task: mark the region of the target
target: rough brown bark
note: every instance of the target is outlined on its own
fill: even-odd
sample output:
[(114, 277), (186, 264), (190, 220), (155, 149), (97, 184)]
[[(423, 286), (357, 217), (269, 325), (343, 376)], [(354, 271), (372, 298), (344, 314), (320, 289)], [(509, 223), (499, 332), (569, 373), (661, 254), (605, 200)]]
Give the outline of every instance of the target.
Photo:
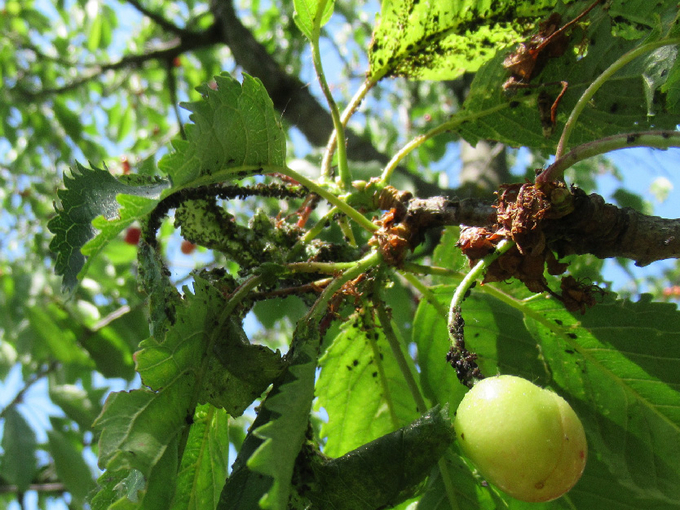
[[(600, 258), (622, 257), (634, 260), (636, 265), (643, 266), (659, 260), (680, 258), (680, 219), (667, 219), (643, 214), (630, 208), (621, 208), (606, 203), (602, 197), (596, 194), (587, 195), (579, 190), (575, 190), (574, 211), (560, 219), (545, 220), (542, 226), (549, 246), (561, 257), (571, 254), (592, 254)], [(496, 221), (496, 212), (492, 205), (475, 199), (453, 200), (442, 197), (435, 197), (428, 199), (414, 199), (410, 201), (405, 221), (413, 230), (422, 230), (452, 225), (492, 227)]]

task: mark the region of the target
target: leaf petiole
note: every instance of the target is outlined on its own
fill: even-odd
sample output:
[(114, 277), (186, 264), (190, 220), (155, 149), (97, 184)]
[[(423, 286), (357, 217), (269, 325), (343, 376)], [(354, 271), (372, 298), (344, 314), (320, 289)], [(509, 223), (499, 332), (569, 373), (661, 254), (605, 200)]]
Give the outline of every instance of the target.
[(625, 148), (642, 147), (649, 147), (663, 150), (673, 147), (680, 147), (680, 133), (673, 131), (649, 131), (643, 132), (614, 135), (580, 145), (558, 159), (536, 177), (536, 183), (538, 184), (561, 180), (566, 170), (578, 162), (594, 156)]
[(635, 59), (658, 48), (669, 45), (680, 44), (680, 37), (669, 39), (664, 39), (641, 45), (627, 52), (610, 65), (601, 75), (596, 78), (584, 92), (574, 107), (564, 127), (562, 134), (558, 143), (555, 155), (556, 159), (560, 159), (566, 150), (569, 138), (576, 124), (578, 118), (594, 95), (604, 84), (608, 80), (620, 69)]

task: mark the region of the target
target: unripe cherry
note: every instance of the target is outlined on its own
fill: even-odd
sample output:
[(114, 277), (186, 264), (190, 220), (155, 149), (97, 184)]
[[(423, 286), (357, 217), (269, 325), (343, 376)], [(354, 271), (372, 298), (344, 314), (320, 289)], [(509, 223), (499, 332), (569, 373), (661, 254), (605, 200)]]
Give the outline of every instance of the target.
[(508, 375), (502, 375), (481, 380), (465, 395), (458, 408), (454, 422), (454, 426), (461, 450), (475, 465), (479, 471), (488, 481), (515, 498), (529, 502), (542, 502), (556, 499), (571, 489), (579, 479), (585, 467), (587, 455), (587, 443), (583, 427), (578, 417), (566, 401), (554, 392), (541, 388), (522, 378)]

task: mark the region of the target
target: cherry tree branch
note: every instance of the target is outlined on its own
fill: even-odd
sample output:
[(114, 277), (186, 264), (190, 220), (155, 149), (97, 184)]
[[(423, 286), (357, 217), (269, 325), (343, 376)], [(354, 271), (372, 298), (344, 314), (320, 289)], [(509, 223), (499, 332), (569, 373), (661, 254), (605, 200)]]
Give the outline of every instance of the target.
[[(622, 257), (634, 260), (637, 266), (645, 266), (659, 260), (680, 258), (680, 219), (668, 219), (643, 214), (630, 208), (620, 208), (605, 201), (599, 194), (588, 195), (580, 189), (574, 189), (574, 211), (559, 219), (544, 220), (542, 227), (549, 245), (560, 257), (572, 254), (592, 254), (600, 258)], [(425, 230), (453, 225), (492, 227), (496, 220), (496, 211), (491, 204), (471, 199), (458, 200), (441, 197), (434, 197), (429, 199), (414, 199), (410, 201), (404, 222), (410, 229), (417, 244), (418, 237), (424, 235)]]
[(167, 32), (173, 33), (180, 37), (188, 35), (186, 30), (180, 28), (159, 14), (146, 8), (137, 0), (127, 0), (127, 3), (134, 7), (139, 12), (153, 21), (157, 25)]
[(19, 85), (15, 87), (20, 94), (31, 99), (41, 99), (78, 89), (107, 72), (140, 67), (146, 63), (155, 61), (164, 62), (172, 61), (176, 57), (184, 53), (215, 45), (219, 42), (215, 28), (211, 27), (199, 33), (190, 33), (190, 37), (176, 38), (146, 53), (127, 55), (116, 61), (97, 65), (89, 68), (89, 72), (63, 85), (32, 90)]

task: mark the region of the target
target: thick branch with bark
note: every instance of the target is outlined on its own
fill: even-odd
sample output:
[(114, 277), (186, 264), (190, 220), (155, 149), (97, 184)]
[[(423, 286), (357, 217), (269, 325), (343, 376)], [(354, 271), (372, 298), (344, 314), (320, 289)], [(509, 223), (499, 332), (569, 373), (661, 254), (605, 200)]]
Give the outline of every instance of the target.
[(578, 189), (575, 198), (575, 211), (560, 220), (550, 220), (545, 226), (545, 231), (551, 245), (560, 256), (572, 254), (593, 254), (599, 258), (622, 257), (634, 260), (637, 266), (645, 266), (662, 259), (680, 258), (680, 219), (668, 219), (643, 214), (631, 208), (621, 208), (606, 203), (602, 197), (596, 194), (587, 195)]
[[(622, 208), (606, 203), (602, 197), (596, 194), (586, 195), (582, 190), (574, 190), (574, 211), (560, 219), (544, 220), (542, 226), (548, 245), (561, 257), (571, 254), (592, 254), (600, 258), (621, 257), (634, 260), (636, 265), (644, 266), (656, 261), (680, 257), (680, 219), (667, 219), (643, 214), (630, 208)], [(426, 229), (455, 225), (491, 227), (496, 223), (496, 209), (491, 205), (475, 199), (455, 200), (440, 197), (435, 197), (428, 199), (412, 199), (404, 221), (414, 232), (421, 232)]]

